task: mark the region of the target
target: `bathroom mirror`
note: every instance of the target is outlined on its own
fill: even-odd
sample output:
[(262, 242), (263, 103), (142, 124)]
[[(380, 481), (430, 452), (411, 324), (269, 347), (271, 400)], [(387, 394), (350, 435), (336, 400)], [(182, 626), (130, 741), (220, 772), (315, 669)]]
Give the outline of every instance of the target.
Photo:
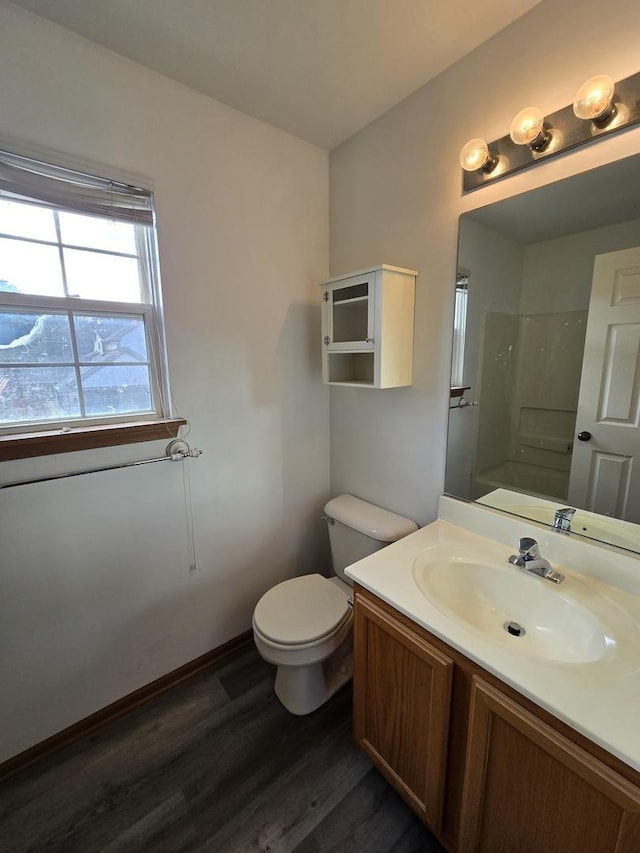
[(571, 531), (640, 553), (640, 154), (463, 214), (460, 220), (453, 365), (445, 488), (446, 493), (467, 500), (476, 500), (525, 518), (560, 526), (557, 511), (567, 507), (577, 510), (569, 520)]

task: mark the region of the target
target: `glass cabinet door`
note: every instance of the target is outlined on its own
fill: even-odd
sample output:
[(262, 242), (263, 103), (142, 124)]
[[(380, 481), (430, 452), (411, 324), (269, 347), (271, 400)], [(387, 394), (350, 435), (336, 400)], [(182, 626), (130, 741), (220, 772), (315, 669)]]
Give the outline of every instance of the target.
[(324, 296), (325, 305), (324, 309), (327, 313), (327, 335), (325, 341), (327, 347), (334, 350), (345, 349), (369, 350), (373, 348), (374, 290), (374, 277), (352, 280), (347, 284), (328, 286)]

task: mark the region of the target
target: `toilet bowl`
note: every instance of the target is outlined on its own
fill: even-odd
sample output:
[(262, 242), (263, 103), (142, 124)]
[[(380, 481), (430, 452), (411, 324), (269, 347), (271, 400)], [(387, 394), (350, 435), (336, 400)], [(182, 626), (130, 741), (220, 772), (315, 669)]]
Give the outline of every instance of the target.
[(302, 715), (309, 713), (321, 705), (352, 676), (351, 649), (352, 608), (348, 605), (351, 589), (337, 578), (326, 579), (317, 573), (285, 581), (268, 591), (259, 601), (253, 616), (254, 641), (261, 656), (278, 667), (276, 674), (275, 691), (282, 704), (293, 714)]
[(343, 571), (346, 566), (417, 529), (414, 522), (349, 495), (342, 495), (328, 502), (325, 509), (329, 530), (335, 576), (328, 578), (318, 574), (304, 575), (281, 582), (265, 593), (256, 606), (252, 621), (255, 644), (262, 657), (276, 666), (275, 692), (282, 704), (293, 714), (304, 715), (316, 710), (352, 677), (352, 625), (351, 586)]

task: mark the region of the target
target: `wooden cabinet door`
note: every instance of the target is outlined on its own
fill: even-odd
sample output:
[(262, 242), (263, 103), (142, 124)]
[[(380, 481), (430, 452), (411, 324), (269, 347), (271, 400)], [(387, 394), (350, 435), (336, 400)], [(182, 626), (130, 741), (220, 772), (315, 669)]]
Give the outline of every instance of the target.
[(638, 853), (640, 849), (640, 789), (631, 783), (476, 676), (473, 680), (460, 833), (459, 853), (611, 853)]
[(354, 735), (359, 745), (369, 756), (387, 779), (435, 831), (439, 830), (441, 822), (446, 766), (452, 671), (452, 661), (380, 607), (356, 594), (354, 632), (355, 654), (354, 679)]

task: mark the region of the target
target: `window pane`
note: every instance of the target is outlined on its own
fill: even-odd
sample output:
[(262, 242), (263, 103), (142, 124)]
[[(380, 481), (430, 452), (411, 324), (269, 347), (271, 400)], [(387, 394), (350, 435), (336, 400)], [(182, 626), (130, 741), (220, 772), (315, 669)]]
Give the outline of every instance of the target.
[(57, 238), (54, 220), (53, 211), (47, 208), (0, 199), (0, 233), (48, 241), (57, 242)]
[(464, 356), (466, 333), (466, 323), (468, 296), (468, 291), (466, 287), (456, 287), (454, 309), (453, 349), (452, 356), (452, 363), (451, 386), (462, 386), (464, 382)]
[(22, 367), (18, 368), (0, 367), (0, 424), (4, 424), (22, 421), (32, 422), (53, 419), (59, 420), (80, 415), (75, 370), (71, 367), (58, 367)]
[(144, 322), (143, 316), (96, 316), (74, 315), (74, 324), (80, 362), (117, 362), (148, 361)]
[(130, 254), (137, 254), (137, 250), (135, 238), (135, 226), (131, 224), (113, 221), (102, 218), (64, 212), (60, 211), (59, 215), (62, 243)]
[(86, 415), (112, 415), (152, 411), (150, 380), (148, 366), (102, 365), (80, 368)]
[(140, 284), (137, 259), (106, 255), (96, 252), (68, 249), (64, 249), (64, 255), (69, 295), (83, 298), (137, 303), (141, 302)]
[(74, 362), (74, 360), (67, 314), (48, 314), (29, 312), (6, 311), (0, 311), (0, 363), (33, 362)]
[(13, 240), (6, 238), (0, 238), (0, 291), (4, 291), (53, 296), (64, 296), (58, 249), (53, 247)]

